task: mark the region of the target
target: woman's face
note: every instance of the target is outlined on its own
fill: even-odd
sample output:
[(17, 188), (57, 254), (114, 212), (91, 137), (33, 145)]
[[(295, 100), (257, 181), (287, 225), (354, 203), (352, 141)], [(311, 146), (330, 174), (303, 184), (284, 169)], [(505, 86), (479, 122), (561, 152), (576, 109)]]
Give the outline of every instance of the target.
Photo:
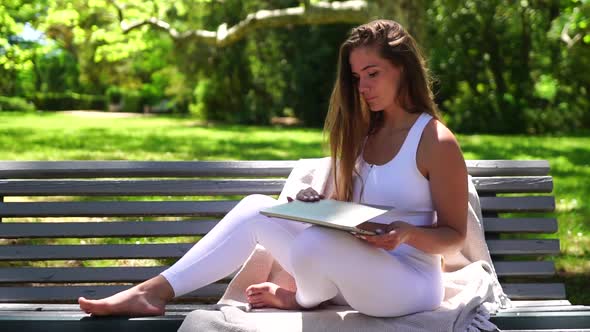
[(371, 47), (360, 47), (351, 51), (349, 59), (353, 77), (356, 82), (360, 94), (369, 107), (371, 111), (379, 111), (395, 107), (400, 81), (400, 69), (389, 61), (381, 57), (375, 49)]

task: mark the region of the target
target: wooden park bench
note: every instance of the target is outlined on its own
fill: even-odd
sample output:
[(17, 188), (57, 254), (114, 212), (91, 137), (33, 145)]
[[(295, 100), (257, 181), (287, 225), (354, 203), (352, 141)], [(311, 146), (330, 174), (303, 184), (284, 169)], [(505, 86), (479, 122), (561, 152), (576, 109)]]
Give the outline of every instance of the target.
[[(177, 259), (190, 248), (196, 238), (157, 244), (154, 238), (204, 235), (245, 195), (259, 193), (277, 196), (296, 161), (155, 162), (103, 161), (30, 162), (0, 162), (0, 277), (0, 331), (176, 331), (186, 314), (201, 304), (214, 302), (224, 291), (227, 280), (202, 288), (169, 305), (165, 316), (145, 318), (91, 318), (80, 311), (75, 303), (78, 297), (96, 298), (105, 297), (158, 274), (165, 266), (132, 266), (85, 267), (81, 262), (86, 260)], [(554, 263), (546, 257), (560, 254), (559, 239), (517, 238), (513, 234), (556, 233), (558, 225), (556, 218), (530, 217), (531, 212), (549, 213), (555, 210), (555, 198), (549, 195), (526, 195), (531, 193), (551, 193), (553, 187), (548, 161), (473, 160), (466, 163), (481, 198), (487, 242), (504, 289), (515, 304), (514, 308), (500, 312), (492, 318), (499, 328), (508, 330), (573, 329), (590, 331), (590, 307), (572, 305), (566, 299), (564, 285), (550, 280), (555, 274)], [(115, 238), (149, 238), (144, 243), (116, 244)], [(499, 218), (499, 213), (527, 213), (528, 217)], [(76, 244), (52, 244), (53, 240), (62, 238)], [(107, 239), (106, 244), (91, 244), (95, 238)], [(506, 193), (526, 194), (498, 197)], [(134, 196), (141, 196), (141, 200), (129, 200)]]

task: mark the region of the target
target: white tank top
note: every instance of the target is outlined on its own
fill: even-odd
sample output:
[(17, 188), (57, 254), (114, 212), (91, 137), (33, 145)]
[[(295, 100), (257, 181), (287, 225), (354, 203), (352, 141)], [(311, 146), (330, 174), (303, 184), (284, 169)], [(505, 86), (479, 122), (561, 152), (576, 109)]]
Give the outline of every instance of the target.
[(416, 156), (419, 143), (425, 127), (433, 117), (426, 113), (422, 113), (412, 126), (397, 155), (384, 165), (375, 165), (365, 162), (362, 152), (357, 163), (360, 175), (354, 178), (354, 186), (353, 201), (364, 204), (386, 206), (398, 211), (413, 212), (420, 216), (404, 220), (418, 226), (430, 225), (436, 222), (429, 181), (419, 172), (416, 161)]

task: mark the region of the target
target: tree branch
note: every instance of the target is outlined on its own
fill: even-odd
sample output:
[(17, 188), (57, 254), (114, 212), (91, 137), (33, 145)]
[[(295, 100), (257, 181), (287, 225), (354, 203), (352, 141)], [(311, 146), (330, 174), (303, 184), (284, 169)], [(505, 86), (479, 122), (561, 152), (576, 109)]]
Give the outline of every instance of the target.
[(566, 43), (568, 48), (571, 48), (575, 43), (581, 39), (581, 34), (576, 34), (572, 39), (569, 34), (569, 26), (568, 28), (569, 23), (566, 23), (563, 28), (561, 34), (561, 40)]
[(125, 34), (146, 25), (167, 33), (172, 38), (176, 40), (184, 40), (188, 39), (214, 46), (223, 47), (231, 44), (241, 39), (249, 33), (257, 29), (298, 25), (326, 24), (339, 23), (365, 23), (369, 18), (367, 2), (363, 0), (310, 3), (303, 7), (294, 7), (271, 10), (260, 10), (254, 13), (248, 14), (246, 18), (235, 25), (228, 28), (226, 23), (221, 24), (216, 31), (200, 30), (191, 30), (180, 32), (175, 29), (167, 22), (158, 18), (154, 17), (128, 24), (124, 23), (123, 8), (111, 0), (118, 12), (120, 21), (120, 26)]
[(113, 0), (109, 0), (109, 1), (115, 8), (117, 12), (118, 17), (120, 22), (123, 22), (124, 19), (123, 14), (124, 7), (121, 5), (120, 5)]
[(565, 23), (563, 28), (561, 32), (560, 39), (567, 44), (567, 47), (570, 48), (579, 40), (581, 39), (581, 34), (577, 34), (572, 38), (570, 37), (569, 32), (569, 26), (573, 21), (574, 17), (576, 16), (578, 12), (578, 8), (574, 8), (574, 10), (570, 17), (570, 19)]

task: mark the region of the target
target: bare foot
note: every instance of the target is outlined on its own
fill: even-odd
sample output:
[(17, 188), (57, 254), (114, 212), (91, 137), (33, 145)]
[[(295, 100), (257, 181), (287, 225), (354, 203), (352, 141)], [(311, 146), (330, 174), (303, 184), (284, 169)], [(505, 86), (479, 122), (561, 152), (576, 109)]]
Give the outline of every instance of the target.
[(248, 301), (253, 308), (260, 308), (267, 307), (283, 309), (301, 309), (302, 307), (295, 301), (295, 292), (282, 288), (275, 284), (270, 282), (263, 282), (265, 283), (256, 284), (249, 286), (246, 291)]
[(161, 276), (158, 276), (143, 283), (109, 297), (98, 300), (91, 300), (81, 297), (77, 300), (81, 309), (87, 313), (97, 316), (115, 315), (134, 316), (155, 316), (164, 314), (166, 302), (174, 296), (173, 291), (166, 279)]

